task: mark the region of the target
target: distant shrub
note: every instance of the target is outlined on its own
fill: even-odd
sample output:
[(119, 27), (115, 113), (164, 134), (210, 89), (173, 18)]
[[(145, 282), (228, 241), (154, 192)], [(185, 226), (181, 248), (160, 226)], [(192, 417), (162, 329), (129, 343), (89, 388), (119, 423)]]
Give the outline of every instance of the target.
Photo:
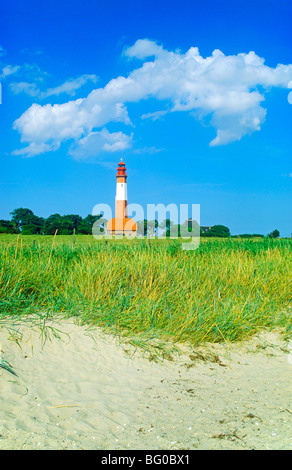
[(262, 234), (242, 234), (238, 235), (234, 235), (233, 238), (264, 238), (264, 235)]

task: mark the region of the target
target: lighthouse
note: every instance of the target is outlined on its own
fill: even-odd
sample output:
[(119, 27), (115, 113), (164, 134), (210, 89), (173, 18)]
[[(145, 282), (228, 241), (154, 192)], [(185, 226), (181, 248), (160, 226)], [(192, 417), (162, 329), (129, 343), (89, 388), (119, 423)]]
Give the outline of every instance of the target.
[(107, 231), (108, 235), (125, 235), (129, 237), (135, 237), (137, 234), (137, 226), (136, 222), (132, 218), (128, 218), (127, 185), (127, 179), (126, 166), (122, 159), (118, 165), (116, 177), (116, 186), (115, 209), (115, 218), (111, 219), (107, 224)]

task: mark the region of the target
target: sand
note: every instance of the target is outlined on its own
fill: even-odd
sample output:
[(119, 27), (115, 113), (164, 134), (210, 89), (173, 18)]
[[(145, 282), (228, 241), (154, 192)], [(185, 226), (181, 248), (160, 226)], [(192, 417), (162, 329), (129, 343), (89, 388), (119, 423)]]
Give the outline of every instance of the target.
[(172, 354), (172, 360), (151, 361), (139, 351), (96, 328), (89, 329), (65, 319), (51, 325), (62, 331), (59, 339), (51, 335), (45, 341), (39, 328), (26, 324), (15, 325), (12, 336), (7, 324), (0, 327), (0, 343), (2, 357), (11, 364), (17, 377), (0, 368), (1, 405), (0, 410), (0, 449), (93, 449), (127, 450), (256, 449), (292, 449), (292, 356), (279, 334), (264, 332), (246, 342), (239, 344), (206, 345), (196, 349), (181, 345), (179, 354)]

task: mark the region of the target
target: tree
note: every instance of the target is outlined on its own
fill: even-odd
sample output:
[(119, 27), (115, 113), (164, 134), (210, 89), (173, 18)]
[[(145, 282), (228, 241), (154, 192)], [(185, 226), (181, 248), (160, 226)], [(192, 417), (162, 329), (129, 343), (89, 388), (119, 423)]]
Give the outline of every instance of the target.
[(30, 224), (34, 216), (33, 212), (29, 209), (25, 208), (20, 208), (13, 210), (11, 213), (12, 217), (11, 219), (14, 224), (20, 229), (25, 225)]
[(167, 237), (169, 237), (171, 233), (171, 229), (174, 225), (174, 222), (169, 219), (165, 219), (158, 227), (162, 230), (164, 230), (163, 235)]
[(269, 239), (270, 238), (278, 238), (280, 236), (280, 232), (276, 229), (275, 230), (267, 235)]
[(147, 220), (147, 235), (148, 235), (152, 237), (156, 236), (158, 227), (159, 226), (158, 221), (157, 219), (153, 220)]
[(77, 233), (79, 227), (82, 222), (82, 217), (78, 215), (74, 214), (69, 214), (71, 215), (64, 215), (62, 218), (63, 220), (70, 221), (70, 222)]
[(210, 230), (207, 231), (204, 235), (204, 236), (209, 237), (228, 237), (230, 236), (230, 232), (229, 228), (223, 225), (213, 225)]
[(14, 222), (1, 219), (0, 222), (0, 233), (19, 233), (19, 229)]
[(73, 223), (70, 223), (70, 221), (64, 221), (61, 215), (57, 213), (58, 214), (53, 214), (50, 216), (45, 220), (44, 229), (44, 233), (47, 235), (54, 235), (58, 230), (57, 234), (68, 234), (73, 233)]
[(91, 234), (92, 228), (91, 226), (82, 220), (78, 227), (78, 233), (81, 234)]
[(78, 226), (77, 231), (77, 233), (84, 234), (92, 234), (92, 229), (94, 224), (98, 221), (98, 225), (101, 226), (106, 224), (106, 219), (103, 219), (101, 215), (94, 215), (94, 216), (89, 214), (88, 216), (87, 216), (83, 219), (82, 220)]
[(160, 229), (164, 230), (163, 235), (164, 236), (172, 238), (182, 237), (187, 238), (193, 236), (199, 236), (200, 232), (200, 227), (197, 221), (190, 219), (186, 220), (183, 224), (174, 224), (174, 222), (169, 219), (165, 219), (159, 226)]
[(43, 233), (44, 219), (37, 217), (36, 218), (36, 219), (31, 223), (24, 225), (22, 229), (22, 234), (25, 235), (42, 234)]
[(147, 234), (147, 219), (145, 219), (141, 221), (137, 221), (137, 234), (139, 235), (146, 236)]
[(12, 217), (11, 222), (24, 234), (41, 234), (43, 230), (44, 223), (44, 219), (35, 215), (30, 209), (24, 208), (18, 208), (11, 212)]
[(187, 237), (194, 236), (199, 237), (201, 232), (199, 223), (196, 220), (188, 219), (183, 224), (179, 226), (179, 235), (182, 237)]
[(141, 221), (137, 221), (137, 233), (138, 235), (147, 236), (151, 236), (153, 237), (157, 235), (157, 230), (159, 227), (158, 221), (157, 219), (153, 220), (149, 220), (145, 219)]
[(159, 224), (157, 219), (153, 219), (155, 220), (147, 220), (147, 226), (146, 235), (151, 237), (155, 237), (157, 235)]

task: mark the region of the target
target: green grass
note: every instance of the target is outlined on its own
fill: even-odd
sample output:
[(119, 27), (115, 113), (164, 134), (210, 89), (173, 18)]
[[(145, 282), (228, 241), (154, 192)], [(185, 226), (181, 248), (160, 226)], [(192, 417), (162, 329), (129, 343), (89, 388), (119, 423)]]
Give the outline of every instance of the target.
[(154, 341), (158, 349), (166, 342), (188, 342), (194, 345), (204, 342), (239, 341), (263, 329), (280, 328), (288, 337), (292, 331), (292, 315), (288, 305), (292, 303), (292, 239), (202, 239), (199, 248), (193, 251), (181, 251), (181, 241), (172, 240), (122, 240), (98, 241), (90, 236), (77, 236), (75, 245), (71, 236), (28, 236), (0, 235), (0, 320), (8, 317), (23, 318), (33, 314), (46, 315), (59, 314), (76, 317), (80, 323), (95, 324), (113, 333), (126, 336), (133, 344), (146, 348)]

